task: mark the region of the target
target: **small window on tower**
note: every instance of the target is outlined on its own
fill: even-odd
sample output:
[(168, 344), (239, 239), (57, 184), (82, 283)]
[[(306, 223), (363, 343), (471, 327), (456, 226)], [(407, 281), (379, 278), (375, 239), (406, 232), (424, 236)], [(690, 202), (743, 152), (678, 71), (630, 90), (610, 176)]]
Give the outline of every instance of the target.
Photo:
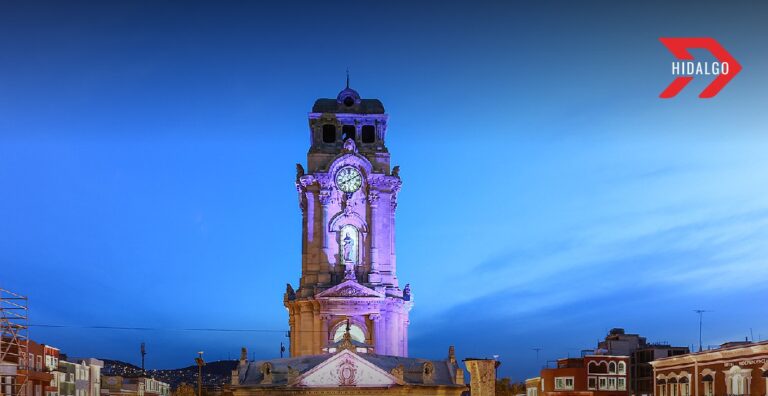
[(375, 127), (372, 125), (364, 125), (362, 128), (362, 142), (365, 143), (374, 143), (375, 141)]
[(345, 141), (344, 142), (348, 139), (356, 140), (355, 139), (355, 126), (353, 125), (343, 125), (342, 130), (342, 141)]
[(336, 126), (331, 124), (324, 124), (322, 129), (323, 137), (323, 142), (326, 143), (334, 143), (336, 140)]

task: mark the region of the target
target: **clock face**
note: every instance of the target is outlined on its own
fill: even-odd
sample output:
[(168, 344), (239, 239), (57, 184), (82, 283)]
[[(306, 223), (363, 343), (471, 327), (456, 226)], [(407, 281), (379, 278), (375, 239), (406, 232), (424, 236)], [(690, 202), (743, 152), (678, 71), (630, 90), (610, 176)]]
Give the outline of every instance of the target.
[(361, 187), (362, 183), (362, 176), (358, 170), (352, 167), (345, 167), (338, 171), (335, 179), (337, 187), (342, 191), (347, 193), (351, 193), (357, 191)]

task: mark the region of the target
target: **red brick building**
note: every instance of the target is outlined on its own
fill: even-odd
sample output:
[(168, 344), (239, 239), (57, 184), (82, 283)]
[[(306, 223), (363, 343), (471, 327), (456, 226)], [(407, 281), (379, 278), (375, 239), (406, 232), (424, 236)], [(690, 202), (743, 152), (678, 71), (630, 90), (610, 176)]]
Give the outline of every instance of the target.
[[(30, 340), (28, 344), (27, 352), (22, 352), (20, 358), (19, 367), (17, 379), (23, 384), (26, 379), (25, 390), (26, 396), (46, 396), (46, 394), (51, 388), (51, 382), (54, 377), (49, 368), (45, 366), (46, 350), (46, 346)], [(51, 353), (49, 348), (48, 353)]]
[(526, 392), (528, 396), (629, 396), (629, 357), (623, 356), (595, 355), (589, 355), (581, 358), (558, 359), (556, 368), (546, 368), (541, 370), (540, 377), (526, 381)]
[(765, 396), (768, 389), (768, 341), (757, 343), (745, 342), (725, 344), (718, 349), (659, 359), (652, 362), (654, 368), (655, 396)]

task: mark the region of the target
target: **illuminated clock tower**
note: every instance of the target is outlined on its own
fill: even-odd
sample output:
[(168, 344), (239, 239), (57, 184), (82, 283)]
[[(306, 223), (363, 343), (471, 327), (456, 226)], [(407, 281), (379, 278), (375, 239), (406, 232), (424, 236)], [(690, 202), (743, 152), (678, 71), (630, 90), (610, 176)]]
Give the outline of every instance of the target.
[(383, 355), (408, 356), (408, 317), (412, 304), (409, 285), (400, 289), (396, 271), (395, 236), (395, 211), (401, 182), (397, 167), (390, 168), (390, 155), (385, 145), (387, 118), (382, 103), (376, 99), (362, 99), (348, 84), (335, 99), (317, 99), (309, 116), (310, 142), (306, 170), (298, 163), (296, 183), (302, 215), (302, 271), (298, 288), (287, 285), (284, 302), (289, 314), (291, 356), (312, 355), (333, 352), (348, 332), (358, 351)]

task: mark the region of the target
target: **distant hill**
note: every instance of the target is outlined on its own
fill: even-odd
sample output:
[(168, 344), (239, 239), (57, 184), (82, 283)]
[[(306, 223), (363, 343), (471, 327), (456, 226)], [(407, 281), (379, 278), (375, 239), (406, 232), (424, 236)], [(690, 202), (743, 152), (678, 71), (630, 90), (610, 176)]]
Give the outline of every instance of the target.
[[(207, 388), (216, 388), (229, 383), (231, 378), (231, 371), (237, 367), (238, 360), (223, 360), (217, 361), (207, 362), (203, 369), (203, 386)], [(147, 370), (145, 375), (170, 384), (173, 390), (181, 383), (196, 384), (197, 382), (198, 368), (195, 364), (187, 367), (176, 369)], [(102, 359), (106, 365), (101, 372), (106, 375), (137, 376), (141, 374), (141, 368), (129, 363), (110, 359)]]

